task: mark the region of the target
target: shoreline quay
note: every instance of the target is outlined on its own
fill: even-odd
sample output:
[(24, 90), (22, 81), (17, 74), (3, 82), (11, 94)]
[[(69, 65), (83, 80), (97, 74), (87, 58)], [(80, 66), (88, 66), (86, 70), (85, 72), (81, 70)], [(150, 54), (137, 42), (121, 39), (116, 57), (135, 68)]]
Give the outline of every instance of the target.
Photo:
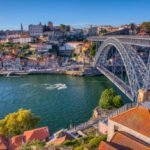
[(102, 74), (96, 70), (94, 69), (96, 68), (89, 68), (83, 71), (75, 70), (65, 70), (67, 71), (61, 70), (37, 70), (29, 71), (31, 70), (23, 71), (18, 71), (14, 70), (10, 71), (0, 71), (0, 76), (5, 76), (10, 75), (7, 77), (16, 76), (21, 76), (41, 74), (52, 74), (50, 75), (57, 74), (64, 75), (79, 76), (98, 76)]

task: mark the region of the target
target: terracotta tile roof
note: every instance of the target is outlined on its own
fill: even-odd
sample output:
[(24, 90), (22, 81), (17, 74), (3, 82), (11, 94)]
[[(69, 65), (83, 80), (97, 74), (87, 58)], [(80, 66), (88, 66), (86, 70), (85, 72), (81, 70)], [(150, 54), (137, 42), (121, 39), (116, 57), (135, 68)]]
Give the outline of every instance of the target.
[(7, 143), (7, 141), (3, 135), (0, 135), (0, 150), (7, 150), (8, 141)]
[(50, 137), (48, 127), (41, 127), (43, 128), (32, 129), (34, 130), (25, 131), (24, 134), (26, 141), (31, 141), (35, 139), (37, 140), (41, 140), (48, 139), (49, 135)]
[(142, 30), (137, 34), (140, 35), (149, 35), (143, 30)]
[(136, 107), (131, 109), (114, 117), (113, 117), (109, 119), (125, 126), (138, 132), (148, 137), (150, 137), (150, 110), (147, 108), (142, 106), (138, 106)]
[(104, 142), (102, 141), (99, 146), (98, 150), (119, 150), (109, 144), (108, 142)]
[(59, 145), (66, 141), (67, 140), (73, 140), (73, 137), (66, 133), (64, 135), (60, 137), (53, 140), (52, 143), (55, 145)]
[(25, 142), (25, 138), (24, 135), (16, 135), (18, 136), (13, 136), (13, 137), (9, 139), (9, 150), (17, 150), (15, 149), (19, 147)]
[(150, 150), (150, 144), (148, 144), (142, 141), (131, 135), (124, 132), (117, 132), (113, 137), (110, 143), (112, 145), (118, 149), (121, 150)]

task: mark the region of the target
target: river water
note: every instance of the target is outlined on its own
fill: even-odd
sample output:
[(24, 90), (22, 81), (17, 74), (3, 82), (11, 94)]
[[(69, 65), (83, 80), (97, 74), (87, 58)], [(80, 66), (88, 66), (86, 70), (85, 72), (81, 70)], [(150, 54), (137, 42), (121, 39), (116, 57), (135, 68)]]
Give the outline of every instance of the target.
[(71, 121), (73, 125), (76, 125), (82, 123), (88, 120), (91, 116), (94, 108), (97, 106), (101, 92), (107, 88), (113, 87), (116, 92), (120, 95), (122, 95), (124, 100), (127, 101), (129, 100), (107, 79), (103, 76), (97, 77), (78, 77), (62, 75), (29, 75), (31, 76), (19, 77), (12, 77), (10, 78), (0, 77), (0, 120), (6, 115), (12, 112), (16, 111), (20, 108), (31, 109), (34, 114), (40, 116), (41, 120), (38, 126), (49, 126), (50, 132), (51, 134), (58, 130), (62, 128), (68, 128)]

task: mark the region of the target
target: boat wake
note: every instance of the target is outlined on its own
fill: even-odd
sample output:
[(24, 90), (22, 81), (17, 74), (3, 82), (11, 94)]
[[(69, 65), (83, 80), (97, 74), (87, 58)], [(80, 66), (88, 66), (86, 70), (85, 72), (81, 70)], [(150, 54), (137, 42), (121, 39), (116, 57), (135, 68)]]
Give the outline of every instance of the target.
[(62, 90), (67, 88), (66, 84), (59, 83), (59, 84), (48, 85), (46, 88), (48, 90), (54, 90), (52, 89)]
[(21, 85), (22, 89), (24, 87), (31, 86), (35, 87), (39, 87), (39, 86), (43, 88), (43, 87), (47, 90), (52, 90), (57, 89), (58, 90), (62, 90), (67, 88), (66, 84), (59, 83), (57, 84), (46, 84), (48, 83), (42, 84), (37, 84), (39, 85), (29, 83), (25, 83)]
[(31, 86), (33, 84), (29, 83), (25, 83), (20, 86), (22, 87)]

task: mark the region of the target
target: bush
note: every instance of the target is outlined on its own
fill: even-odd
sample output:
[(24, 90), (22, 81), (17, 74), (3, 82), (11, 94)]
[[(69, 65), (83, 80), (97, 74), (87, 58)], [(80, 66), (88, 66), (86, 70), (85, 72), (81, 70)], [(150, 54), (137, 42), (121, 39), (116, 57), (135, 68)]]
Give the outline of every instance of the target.
[(111, 89), (107, 89), (104, 91), (103, 92), (101, 95), (99, 102), (99, 106), (104, 109), (112, 109), (113, 107), (117, 108), (123, 105), (123, 102), (121, 97), (116, 95), (116, 94), (112, 88)]
[(30, 142), (28, 142), (22, 145), (19, 149), (22, 150), (31, 150), (33, 145), (34, 146), (37, 148), (43, 148), (45, 146), (45, 142), (42, 142), (38, 140), (34, 140)]
[(30, 111), (32, 110), (19, 109), (19, 111), (17, 112), (11, 113), (7, 115), (4, 119), (0, 120), (0, 134), (2, 134), (6, 136), (6, 137), (10, 137), (15, 135), (22, 134), (24, 131), (32, 129), (36, 127), (40, 119), (39, 117), (34, 116), (34, 114)]
[(114, 89), (107, 89), (104, 91), (103, 92), (100, 99), (99, 104), (100, 107), (106, 109), (111, 109), (113, 105), (113, 101), (112, 101), (116, 94), (115, 93), (113, 90)]
[(96, 53), (96, 44), (92, 44), (90, 47), (90, 49), (89, 56), (93, 56), (94, 57)]
[(118, 108), (119, 107), (123, 105), (123, 102), (121, 96), (115, 96), (113, 99), (113, 103), (114, 107)]
[(80, 145), (81, 144), (80, 141), (81, 143), (80, 139), (76, 139), (72, 140), (68, 140), (66, 141), (61, 145), (66, 146), (71, 146), (75, 147)]
[(75, 150), (84, 150), (85, 147), (92, 148), (92, 149), (96, 149), (101, 141), (106, 141), (106, 136), (96, 136), (98, 137), (92, 136), (88, 136), (86, 137), (80, 138), (70, 141), (65, 141), (61, 146), (69, 147), (73, 147), (74, 149)]
[(84, 150), (84, 146), (78, 146), (80, 147), (77, 147), (73, 150)]
[(150, 34), (150, 22), (143, 22), (141, 26), (141, 28), (145, 30), (146, 33)]
[(106, 141), (106, 136), (98, 136), (100, 137), (95, 137), (92, 139), (90, 141), (88, 145), (88, 148), (92, 149), (96, 149), (101, 141)]

